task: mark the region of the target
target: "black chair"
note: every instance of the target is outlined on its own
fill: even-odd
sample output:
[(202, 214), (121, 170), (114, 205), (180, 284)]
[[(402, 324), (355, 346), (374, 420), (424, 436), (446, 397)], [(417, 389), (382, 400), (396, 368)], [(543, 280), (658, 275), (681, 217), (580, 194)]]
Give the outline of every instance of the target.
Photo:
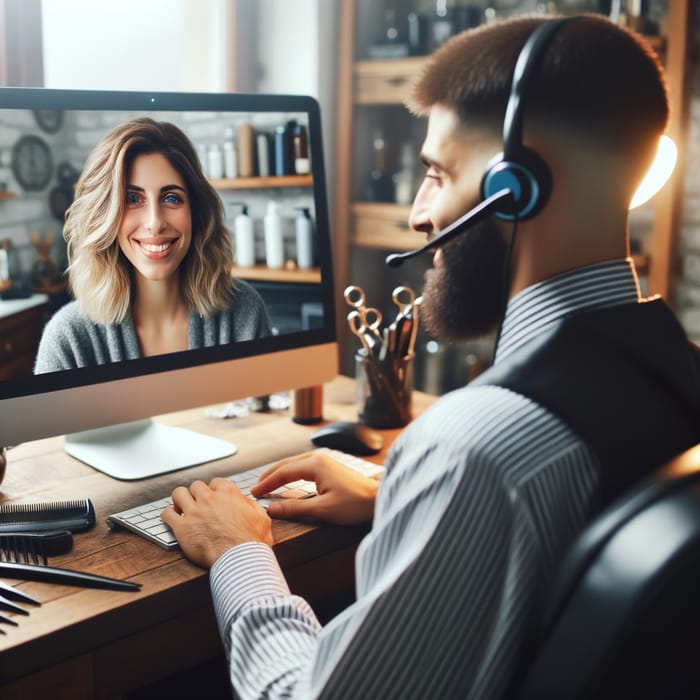
[(541, 645), (528, 667), (517, 695), (520, 700), (599, 698), (700, 698), (700, 444), (677, 457), (611, 505), (582, 531), (565, 559), (546, 606)]

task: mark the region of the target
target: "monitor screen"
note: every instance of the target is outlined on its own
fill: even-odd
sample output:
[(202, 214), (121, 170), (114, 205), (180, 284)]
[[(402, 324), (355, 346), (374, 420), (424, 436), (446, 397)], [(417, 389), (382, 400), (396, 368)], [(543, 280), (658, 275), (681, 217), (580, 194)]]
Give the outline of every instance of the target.
[[(0, 88), (0, 337), (0, 442), (2, 446), (55, 435), (71, 435), (66, 445), (105, 443), (124, 461), (119, 435), (135, 433), (153, 457), (153, 444), (144, 436), (142, 419), (173, 411), (323, 383), (337, 373), (331, 253), (319, 108), (313, 97), (280, 95), (143, 93)], [(146, 465), (112, 475), (130, 479), (183, 466), (165, 458), (162, 469)], [(195, 446), (196, 463), (219, 456), (222, 444), (211, 455)], [(80, 449), (70, 453), (90, 462)]]

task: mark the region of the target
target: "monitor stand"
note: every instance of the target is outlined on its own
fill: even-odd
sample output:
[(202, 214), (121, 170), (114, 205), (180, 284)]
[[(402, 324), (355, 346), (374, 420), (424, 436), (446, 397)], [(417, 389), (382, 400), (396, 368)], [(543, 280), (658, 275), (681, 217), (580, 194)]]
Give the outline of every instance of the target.
[(201, 464), (233, 455), (237, 452), (237, 447), (229, 442), (177, 427), (166, 426), (148, 419), (114, 426), (81, 432), (66, 436), (65, 449), (68, 454), (96, 469), (115, 478), (125, 480), (136, 480)]

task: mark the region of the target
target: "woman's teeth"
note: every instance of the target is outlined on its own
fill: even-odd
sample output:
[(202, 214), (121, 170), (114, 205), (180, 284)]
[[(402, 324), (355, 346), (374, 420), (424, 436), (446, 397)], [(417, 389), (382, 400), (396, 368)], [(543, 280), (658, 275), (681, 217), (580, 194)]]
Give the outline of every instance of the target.
[(166, 250), (172, 246), (172, 242), (166, 242), (158, 245), (146, 243), (139, 244), (148, 252), (162, 252)]

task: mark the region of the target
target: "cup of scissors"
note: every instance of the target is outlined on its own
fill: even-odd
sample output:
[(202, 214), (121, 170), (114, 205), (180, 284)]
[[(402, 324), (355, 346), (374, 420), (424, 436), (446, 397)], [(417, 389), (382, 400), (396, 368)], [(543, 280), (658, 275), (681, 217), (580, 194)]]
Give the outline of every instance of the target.
[(358, 337), (361, 346), (355, 355), (356, 383), (356, 403), (360, 422), (379, 428), (393, 428), (405, 426), (412, 418), (413, 366), (414, 348), (418, 324), (418, 309), (422, 300), (409, 287), (397, 287), (392, 294), (392, 300), (398, 308), (398, 313), (392, 323), (382, 328), (382, 314), (378, 309), (366, 306), (365, 292), (357, 286), (350, 286), (345, 291), (344, 297), (352, 310), (348, 315), (348, 323), (351, 331)]

